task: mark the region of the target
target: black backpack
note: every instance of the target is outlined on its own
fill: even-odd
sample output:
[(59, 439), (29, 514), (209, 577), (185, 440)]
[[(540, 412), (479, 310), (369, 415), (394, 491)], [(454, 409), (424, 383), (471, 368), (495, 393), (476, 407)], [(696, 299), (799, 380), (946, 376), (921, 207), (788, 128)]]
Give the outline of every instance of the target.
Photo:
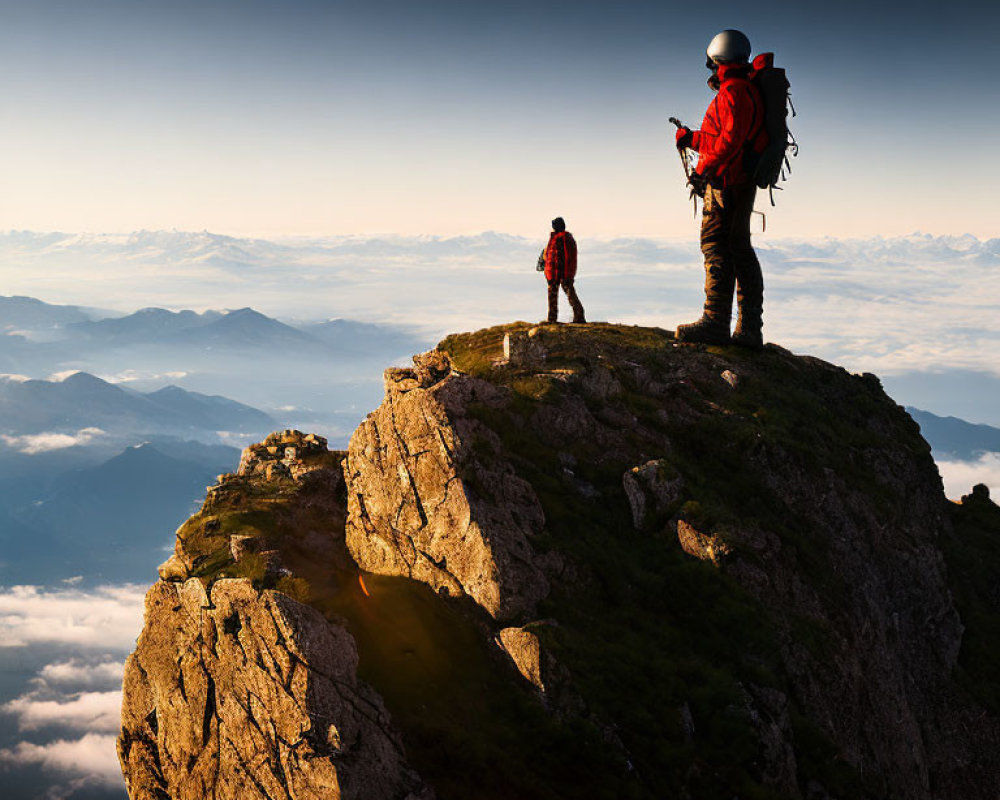
[(784, 68), (774, 67), (774, 53), (762, 53), (754, 59), (749, 79), (758, 89), (763, 102), (764, 112), (764, 126), (768, 139), (766, 147), (756, 157), (752, 175), (754, 183), (761, 189), (768, 189), (772, 205), (774, 205), (773, 190), (783, 188), (776, 184), (792, 173), (787, 155), (798, 156), (798, 145), (787, 126), (788, 110), (790, 106), (793, 118), (796, 114), (790, 98), (790, 86)]

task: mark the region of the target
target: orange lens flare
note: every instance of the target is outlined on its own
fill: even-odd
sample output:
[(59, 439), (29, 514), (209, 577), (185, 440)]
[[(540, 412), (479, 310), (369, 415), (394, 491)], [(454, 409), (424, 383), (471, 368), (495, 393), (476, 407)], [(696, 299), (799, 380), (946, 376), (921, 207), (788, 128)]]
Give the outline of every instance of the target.
[(358, 576), (359, 583), (362, 590), (366, 596), (371, 596), (367, 588), (362, 575), (360, 573)]

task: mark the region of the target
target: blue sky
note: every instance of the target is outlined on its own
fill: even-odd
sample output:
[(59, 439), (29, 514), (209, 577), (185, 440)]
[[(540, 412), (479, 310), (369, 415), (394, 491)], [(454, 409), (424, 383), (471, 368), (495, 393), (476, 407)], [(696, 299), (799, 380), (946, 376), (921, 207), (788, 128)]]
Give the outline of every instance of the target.
[(666, 118), (673, 114), (696, 123), (710, 98), (703, 65), (705, 43), (722, 27), (742, 27), (759, 50), (774, 49), (788, 69), (799, 114), (793, 129), (803, 145), (791, 183), (769, 218), (769, 230), (784, 236), (899, 234), (912, 232), (992, 234), (1000, 205), (990, 189), (1000, 178), (1000, 160), (994, 150), (1000, 105), (988, 62), (994, 47), (980, 32), (996, 28), (1000, 13), (967, 3), (939, 4), (664, 3), (292, 2), (4, 2), (0, 44), (0, 121), (5, 141), (0, 228), (124, 231), (140, 228), (210, 229), (234, 234), (459, 233), (490, 229), (529, 234), (559, 212), (582, 234), (695, 235)]

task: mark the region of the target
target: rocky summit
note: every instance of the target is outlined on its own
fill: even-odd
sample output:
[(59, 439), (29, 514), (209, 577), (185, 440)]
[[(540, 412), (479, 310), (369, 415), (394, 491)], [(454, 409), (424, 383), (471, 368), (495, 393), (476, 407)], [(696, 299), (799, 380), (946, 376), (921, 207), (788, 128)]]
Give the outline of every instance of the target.
[(961, 800), (1000, 797), (1000, 593), (1000, 511), (983, 487), (950, 504), (918, 425), (884, 393), (878, 380), (770, 345), (761, 352), (677, 343), (669, 330), (600, 324), (533, 326), (517, 323), (449, 337), (408, 367), (385, 371), (385, 401), (358, 427), (345, 453), (329, 451), (323, 437), (285, 430), (246, 450), (236, 473), (219, 476), (200, 511), (177, 531), (176, 547), (147, 596), (144, 629), (126, 665), (119, 755), (131, 799), (356, 798), (368, 800), (600, 798)]

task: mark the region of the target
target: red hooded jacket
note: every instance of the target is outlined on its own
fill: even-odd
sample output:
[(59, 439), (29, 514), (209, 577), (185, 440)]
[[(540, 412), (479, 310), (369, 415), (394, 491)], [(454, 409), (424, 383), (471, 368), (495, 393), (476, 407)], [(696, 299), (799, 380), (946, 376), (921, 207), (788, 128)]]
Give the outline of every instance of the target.
[(574, 278), (577, 270), (577, 245), (572, 235), (567, 231), (561, 232), (552, 232), (545, 250), (545, 276), (548, 281)]
[(746, 173), (743, 158), (748, 146), (756, 153), (762, 152), (768, 142), (764, 124), (763, 103), (758, 90), (748, 79), (751, 66), (739, 64), (722, 64), (718, 70), (720, 88), (707, 110), (700, 130), (693, 132), (692, 148), (700, 154), (696, 172), (710, 179), (710, 183), (717, 188), (724, 188), (749, 181), (751, 176)]

